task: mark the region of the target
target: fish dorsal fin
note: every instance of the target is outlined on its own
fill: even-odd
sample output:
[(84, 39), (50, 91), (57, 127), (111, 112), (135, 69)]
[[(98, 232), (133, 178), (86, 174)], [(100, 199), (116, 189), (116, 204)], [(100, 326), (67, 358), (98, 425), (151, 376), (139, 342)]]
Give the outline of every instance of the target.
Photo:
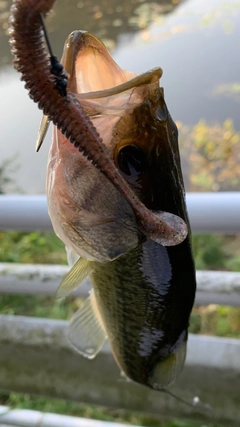
[(82, 282), (93, 270), (94, 263), (90, 261), (83, 258), (79, 258), (77, 261), (63, 279), (60, 284), (57, 291), (57, 298), (64, 298), (68, 295), (79, 286)]
[(94, 294), (92, 291), (89, 297), (84, 301), (82, 305), (72, 318), (68, 327), (67, 337), (72, 347), (79, 353), (87, 358), (92, 359), (98, 354), (102, 347), (107, 337), (106, 333), (98, 317)]

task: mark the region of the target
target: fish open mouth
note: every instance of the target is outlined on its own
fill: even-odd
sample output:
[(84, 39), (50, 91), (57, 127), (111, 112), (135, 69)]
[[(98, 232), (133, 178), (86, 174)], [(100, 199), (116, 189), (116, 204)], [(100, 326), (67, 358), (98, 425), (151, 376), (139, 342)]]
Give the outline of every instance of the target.
[[(82, 31), (74, 31), (68, 38), (65, 44), (64, 51), (62, 58), (62, 63), (69, 76), (68, 81), (68, 89), (74, 95), (90, 118), (95, 128), (99, 134), (106, 148), (111, 151), (113, 143), (113, 132), (120, 118), (124, 116), (127, 112), (131, 112), (146, 99), (154, 98), (157, 91), (163, 99), (163, 89), (159, 87), (159, 81), (163, 70), (159, 67), (138, 75), (122, 69), (118, 66), (111, 56), (103, 43), (95, 36), (90, 33)], [(155, 214), (147, 210), (145, 211), (146, 217), (143, 218), (137, 208), (138, 224), (144, 231), (144, 234), (156, 241), (165, 245), (175, 245), (180, 243), (186, 238), (188, 231), (185, 222), (179, 217), (171, 213), (159, 211)], [(141, 209), (146, 210), (142, 204)], [(134, 201), (139, 205), (139, 200)], [(160, 223), (161, 230), (158, 228)]]
[(62, 59), (64, 66), (69, 75), (69, 89), (74, 93), (78, 94), (78, 99), (97, 99), (119, 94), (131, 89), (148, 84), (157, 83), (162, 75), (162, 69), (158, 67), (139, 75), (130, 72), (126, 70), (121, 69), (112, 58), (104, 44), (96, 37), (88, 32), (80, 31), (74, 31), (68, 38), (65, 44), (64, 53)]

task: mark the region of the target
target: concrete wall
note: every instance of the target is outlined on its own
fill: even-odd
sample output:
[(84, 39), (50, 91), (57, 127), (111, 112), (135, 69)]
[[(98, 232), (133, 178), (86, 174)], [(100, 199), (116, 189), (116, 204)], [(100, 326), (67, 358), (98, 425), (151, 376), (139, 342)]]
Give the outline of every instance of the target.
[(18, 316), (0, 316), (0, 383), (2, 389), (67, 399), (118, 408), (122, 408), (166, 416), (172, 416), (209, 422), (217, 422), (227, 426), (240, 426), (240, 340), (223, 338), (198, 336), (190, 334), (186, 364), (180, 377), (170, 391), (191, 403), (196, 396), (205, 404), (205, 409), (200, 406), (190, 406), (180, 402), (168, 395), (123, 380), (107, 344), (95, 359), (90, 361), (77, 354), (69, 347), (65, 337), (67, 322), (45, 319), (29, 318)]

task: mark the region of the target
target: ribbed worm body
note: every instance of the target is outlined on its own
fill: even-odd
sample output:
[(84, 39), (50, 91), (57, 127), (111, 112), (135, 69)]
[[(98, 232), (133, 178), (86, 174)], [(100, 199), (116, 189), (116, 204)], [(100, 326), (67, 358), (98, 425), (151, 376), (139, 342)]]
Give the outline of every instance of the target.
[[(55, 87), (55, 81), (54, 76), (50, 71), (50, 63), (48, 55), (46, 53), (40, 21), (40, 13), (45, 14), (50, 10), (56, 0), (46, 1), (17, 0), (13, 4), (12, 8), (11, 27), (10, 31), (11, 35), (12, 52), (15, 56), (14, 65), (17, 70), (22, 73), (22, 80), (25, 81), (25, 87), (29, 91), (29, 95), (33, 101), (37, 103), (39, 107), (66, 135), (93, 163), (98, 163), (98, 157), (106, 154), (99, 135), (81, 106), (70, 92), (67, 97), (63, 98)], [(94, 143), (94, 149), (98, 151), (95, 157), (90, 155), (92, 151), (87, 146), (91, 147)]]
[(40, 18), (40, 13), (46, 16), (56, 0), (15, 0), (12, 7), (11, 26), (10, 30), (12, 50), (15, 57), (14, 65), (17, 70), (22, 73), (22, 78), (31, 98), (73, 144), (107, 177), (126, 199), (133, 209), (137, 219), (139, 231), (156, 241), (164, 245), (175, 245), (181, 243), (187, 236), (187, 227), (184, 221), (178, 216), (165, 212), (159, 212), (155, 214), (147, 209), (132, 190), (120, 174), (113, 162), (109, 157), (100, 137), (86, 113), (73, 94), (68, 92), (66, 97), (62, 97), (55, 85), (55, 79), (50, 70), (50, 61), (45, 49)]

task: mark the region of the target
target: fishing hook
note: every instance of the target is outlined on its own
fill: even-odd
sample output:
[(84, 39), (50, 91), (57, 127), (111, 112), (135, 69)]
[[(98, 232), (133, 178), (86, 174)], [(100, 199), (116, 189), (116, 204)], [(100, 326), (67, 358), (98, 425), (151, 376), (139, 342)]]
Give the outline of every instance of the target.
[(40, 14), (40, 18), (46, 44), (50, 55), (50, 62), (51, 66), (50, 70), (53, 75), (54, 75), (55, 79), (55, 86), (58, 90), (62, 97), (66, 97), (67, 95), (67, 89), (68, 75), (61, 64), (58, 59), (53, 53), (50, 42), (47, 32), (44, 20), (43, 14), (41, 12)]

